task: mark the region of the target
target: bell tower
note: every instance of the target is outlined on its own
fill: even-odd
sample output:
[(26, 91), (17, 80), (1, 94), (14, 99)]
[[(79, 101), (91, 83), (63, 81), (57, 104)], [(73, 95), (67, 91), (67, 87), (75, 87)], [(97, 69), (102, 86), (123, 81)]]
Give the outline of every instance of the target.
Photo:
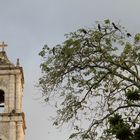
[(10, 62), (5, 51), (5, 47), (7, 46), (3, 41), (0, 45), (0, 140), (24, 140), (25, 131), (26, 127), (25, 122), (25, 118), (24, 114), (22, 110), (22, 102), (23, 90), (24, 78), (23, 71), (22, 67), (20, 67), (18, 58), (16, 65)]

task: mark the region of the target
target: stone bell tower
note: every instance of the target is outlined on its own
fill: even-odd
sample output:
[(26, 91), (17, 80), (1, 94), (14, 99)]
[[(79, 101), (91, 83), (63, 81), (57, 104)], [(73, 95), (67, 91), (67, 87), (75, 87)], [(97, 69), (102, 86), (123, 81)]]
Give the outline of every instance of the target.
[(7, 46), (3, 41), (1, 45), (0, 43), (0, 140), (24, 140), (25, 130), (26, 129), (25, 122), (25, 118), (24, 114), (22, 110), (22, 104), (23, 88), (24, 80), (23, 71), (22, 67), (19, 66), (19, 61), (17, 58), (17, 64), (15, 65), (9, 61), (9, 60), (4, 49)]

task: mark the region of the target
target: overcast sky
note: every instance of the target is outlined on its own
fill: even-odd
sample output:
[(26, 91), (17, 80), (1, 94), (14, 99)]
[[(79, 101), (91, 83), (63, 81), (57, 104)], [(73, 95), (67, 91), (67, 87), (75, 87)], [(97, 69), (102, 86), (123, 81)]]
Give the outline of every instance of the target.
[(12, 62), (15, 63), (17, 58), (20, 58), (20, 62), (24, 69), (25, 80), (24, 91), (24, 97), (23, 101), (24, 110), (26, 114), (26, 123), (27, 127), (26, 134), (26, 140), (53, 140), (57, 139), (61, 140), (65, 140), (68, 135), (69, 128), (59, 130), (55, 130), (50, 121), (49, 116), (55, 113), (45, 105), (41, 100), (41, 93), (34, 87), (40, 75), (40, 71), (39, 66), (41, 62), (41, 58), (37, 55), (45, 43), (52, 46), (61, 42), (65, 39), (64, 34), (68, 33), (77, 29), (81, 27), (92, 27), (96, 21), (101, 21), (108, 18), (115, 22), (120, 23), (127, 28), (127, 30), (133, 34), (140, 32), (140, 0), (0, 0), (0, 41), (4, 41), (9, 46), (6, 50), (9, 57)]

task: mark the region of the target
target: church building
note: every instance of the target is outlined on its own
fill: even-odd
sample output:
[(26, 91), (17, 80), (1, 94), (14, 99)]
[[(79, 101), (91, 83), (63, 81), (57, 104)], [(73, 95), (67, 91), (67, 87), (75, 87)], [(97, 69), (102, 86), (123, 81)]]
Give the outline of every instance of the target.
[(24, 135), (25, 137), (25, 131), (26, 127), (25, 122), (25, 116), (22, 109), (22, 103), (23, 91), (24, 79), (23, 70), (19, 63), (19, 59), (17, 59), (16, 65), (14, 64), (9, 60), (5, 51), (5, 47), (8, 46), (3, 42), (1, 43), (0, 44), (0, 140), (25, 140)]

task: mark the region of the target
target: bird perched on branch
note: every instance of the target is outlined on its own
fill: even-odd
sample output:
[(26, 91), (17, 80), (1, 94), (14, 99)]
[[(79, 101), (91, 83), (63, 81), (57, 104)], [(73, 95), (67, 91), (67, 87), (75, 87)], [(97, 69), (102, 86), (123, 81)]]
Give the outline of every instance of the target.
[(112, 22), (112, 24), (114, 28), (115, 29), (120, 31), (121, 32), (119, 28), (116, 26), (114, 22)]
[(54, 46), (52, 50), (53, 54), (54, 56), (55, 54), (55, 48)]
[(99, 23), (98, 26), (98, 30), (101, 31), (101, 27)]
[(129, 122), (131, 122), (131, 117), (128, 117)]
[(85, 29), (81, 29), (81, 31), (85, 34), (87, 34), (87, 31)]
[(133, 127), (137, 126), (136, 125), (136, 123), (134, 122), (132, 122)]
[(107, 28), (106, 29), (105, 27), (104, 32), (107, 33)]
[(125, 34), (128, 36), (126, 37), (130, 37), (133, 36), (129, 33)]

